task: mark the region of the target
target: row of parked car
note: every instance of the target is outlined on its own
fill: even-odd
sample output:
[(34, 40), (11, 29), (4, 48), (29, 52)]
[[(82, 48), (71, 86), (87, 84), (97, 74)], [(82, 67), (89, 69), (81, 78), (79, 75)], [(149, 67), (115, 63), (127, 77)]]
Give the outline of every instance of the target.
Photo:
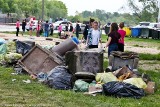
[[(72, 25), (74, 29), (74, 31), (75, 33), (76, 23), (73, 23), (69, 21), (58, 21), (54, 23), (53, 22), (54, 28), (54, 30), (58, 30), (59, 25), (61, 24), (62, 26), (62, 28), (65, 32), (65, 26), (68, 24), (66, 23), (71, 24), (72, 24)], [(83, 33), (84, 30), (86, 25), (82, 23), (78, 23), (80, 27), (80, 33)], [(36, 28), (38, 24), (38, 20), (33, 20), (33, 26), (32, 27), (33, 31), (37, 29)], [(29, 31), (29, 21), (26, 26), (26, 30)], [(70, 26), (69, 25), (69, 27), (70, 27)]]
[[(61, 23), (62, 27), (62, 28), (65, 32), (65, 25), (66, 27), (68, 22), (68, 24), (72, 24), (72, 25), (74, 29), (75, 32), (76, 24), (77, 23), (73, 23), (69, 21), (58, 21), (54, 23), (53, 22), (54, 28), (56, 31)], [(78, 23), (80, 27), (80, 33), (83, 33), (84, 30), (86, 25), (82, 23)], [(69, 26), (70, 28), (70, 25)]]

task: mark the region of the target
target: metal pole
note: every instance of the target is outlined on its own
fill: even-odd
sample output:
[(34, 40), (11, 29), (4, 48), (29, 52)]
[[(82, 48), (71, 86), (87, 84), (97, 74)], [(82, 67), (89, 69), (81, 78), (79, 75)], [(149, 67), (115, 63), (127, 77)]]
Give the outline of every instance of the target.
[(158, 0), (158, 6), (159, 10), (158, 15), (158, 24), (160, 21), (160, 0)]
[(42, 20), (44, 20), (44, 0), (42, 0)]

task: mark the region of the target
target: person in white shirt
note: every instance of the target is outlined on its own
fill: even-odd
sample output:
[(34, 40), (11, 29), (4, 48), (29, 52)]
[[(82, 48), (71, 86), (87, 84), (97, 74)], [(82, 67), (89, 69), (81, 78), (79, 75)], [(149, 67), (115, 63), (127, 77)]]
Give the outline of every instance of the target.
[(101, 41), (101, 32), (99, 28), (98, 27), (98, 22), (96, 21), (94, 21), (91, 29), (89, 30), (87, 38), (87, 44), (89, 48), (98, 48), (99, 41), (100, 43)]

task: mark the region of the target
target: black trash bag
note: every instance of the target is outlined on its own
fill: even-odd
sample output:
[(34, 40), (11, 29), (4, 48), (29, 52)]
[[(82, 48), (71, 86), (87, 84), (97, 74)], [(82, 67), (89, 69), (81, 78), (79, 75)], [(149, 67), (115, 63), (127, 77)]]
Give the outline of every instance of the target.
[(107, 95), (118, 97), (130, 97), (138, 99), (144, 96), (145, 96), (145, 94), (144, 90), (137, 87), (128, 83), (113, 81), (114, 82), (109, 82), (103, 85), (103, 92), (106, 96)]
[(16, 52), (21, 54), (24, 55), (28, 52), (29, 52), (29, 51), (33, 46), (24, 42), (18, 41), (16, 41)]
[(64, 66), (58, 66), (56, 67), (50, 71), (47, 77), (47, 81), (46, 79), (45, 84), (52, 88), (57, 89), (64, 90), (68, 90), (73, 88), (73, 78), (72, 74), (70, 74), (68, 69)]

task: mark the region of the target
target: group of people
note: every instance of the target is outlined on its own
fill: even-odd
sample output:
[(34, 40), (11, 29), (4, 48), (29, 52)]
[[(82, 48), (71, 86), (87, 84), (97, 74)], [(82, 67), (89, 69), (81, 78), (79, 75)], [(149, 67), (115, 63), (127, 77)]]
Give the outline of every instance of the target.
[[(119, 24), (119, 27), (117, 23), (112, 23), (110, 27), (110, 30), (108, 34), (108, 39), (106, 43), (106, 46), (104, 47), (108, 47), (108, 56), (110, 56), (111, 52), (114, 51), (120, 51), (124, 52), (124, 38), (126, 34), (127, 33), (123, 30), (124, 24), (123, 22)], [(101, 43), (102, 45), (101, 38), (101, 29), (99, 27), (99, 23), (93, 19), (90, 19), (90, 23), (88, 26), (87, 24), (83, 33), (84, 36), (83, 37), (86, 41), (86, 46), (87, 44), (88, 48), (98, 48), (99, 43)]]
[(77, 21), (76, 24), (75, 30), (74, 28), (72, 24), (73, 23), (67, 23), (65, 26), (65, 31), (63, 28), (61, 24), (61, 22), (58, 27), (58, 31), (59, 33), (58, 34), (60, 39), (62, 31), (64, 30), (64, 35), (67, 37), (73, 37), (74, 30), (75, 31), (77, 39), (78, 37), (79, 39), (79, 34), (80, 28), (79, 21)]
[[(108, 47), (108, 56), (110, 56), (111, 52), (114, 51), (124, 51), (124, 38), (126, 34), (127, 33), (123, 30), (124, 24), (123, 22), (118, 25), (117, 23), (112, 23), (110, 27), (110, 30), (108, 34), (108, 39), (105, 47)], [(101, 30), (99, 26), (99, 23), (93, 19), (90, 19), (90, 20), (89, 24), (86, 24), (83, 34), (83, 38), (84, 38), (89, 49), (90, 48), (98, 48), (99, 43), (101, 43), (102, 45), (101, 38)], [(49, 36), (49, 30), (51, 31), (50, 35), (53, 35), (54, 27), (52, 23), (48, 23), (48, 21), (45, 22), (47, 23), (43, 23), (40, 21), (39, 20), (36, 29), (36, 34), (38, 38), (42, 32), (44, 32), (44, 36), (47, 37)], [(73, 29), (72, 23), (67, 23), (67, 25), (65, 27), (65, 35), (71, 37), (73, 36), (74, 28)], [(79, 22), (77, 21), (75, 30), (77, 38), (79, 38), (79, 34), (80, 28)], [(20, 23), (18, 19), (16, 25), (17, 33), (16, 31), (16, 36), (18, 36), (20, 25)], [(31, 20), (29, 24), (30, 24), (29, 26), (30, 36), (32, 36), (32, 32), (33, 20)], [(22, 31), (23, 29), (22, 35), (23, 35), (25, 31), (26, 21), (27, 20), (23, 20), (22, 25)], [(62, 25), (60, 23), (58, 29), (59, 33), (59, 37), (61, 36), (61, 32), (63, 31)]]
[[(48, 23), (48, 22), (47, 20), (44, 24), (42, 21), (38, 20), (35, 30), (36, 30), (36, 36), (38, 37), (43, 33), (45, 37), (48, 37), (49, 35), (49, 30), (50, 32), (51, 37), (53, 35), (54, 27), (53, 23)], [(33, 28), (34, 22), (35, 21), (31, 20), (29, 22), (29, 35), (32, 36), (32, 32), (34, 29)], [(26, 19), (22, 21), (22, 37), (26, 29), (26, 23), (27, 25), (26, 20)], [(17, 28), (16, 32), (16, 36), (18, 36), (20, 28), (20, 22), (21, 21), (17, 20), (16, 25), (16, 30)]]

